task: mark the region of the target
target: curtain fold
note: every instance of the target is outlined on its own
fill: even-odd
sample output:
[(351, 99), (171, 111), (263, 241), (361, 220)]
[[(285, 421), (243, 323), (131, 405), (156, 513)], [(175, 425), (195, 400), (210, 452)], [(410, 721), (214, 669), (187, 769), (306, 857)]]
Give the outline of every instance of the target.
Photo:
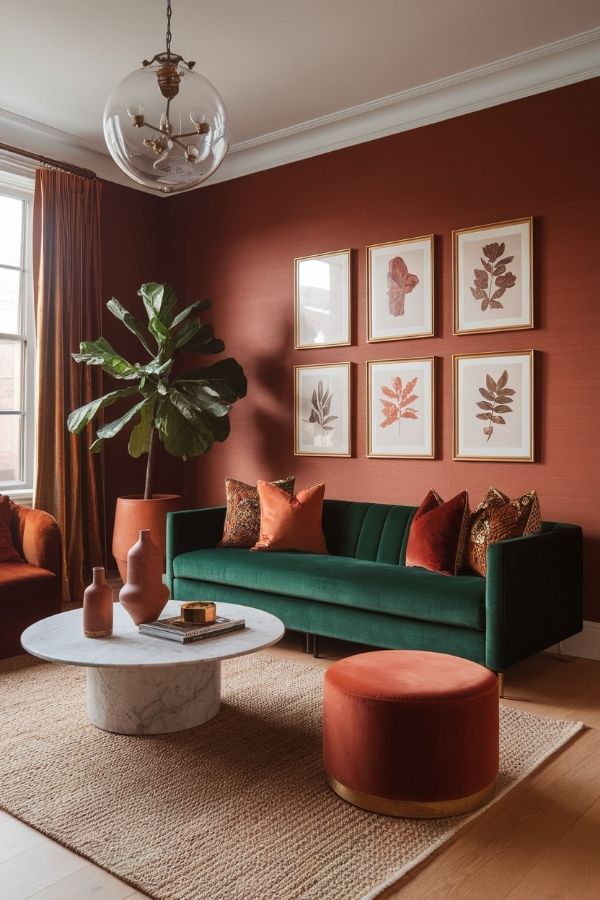
[(90, 454), (88, 448), (92, 439), (90, 426), (81, 436), (69, 434), (66, 424), (67, 416), (73, 410), (99, 396), (102, 388), (100, 370), (73, 362), (71, 354), (78, 351), (80, 342), (96, 338), (101, 332), (101, 273), (100, 228), (101, 183), (55, 170), (38, 170), (36, 176), (33, 225), (35, 306), (37, 341), (36, 480), (33, 505), (52, 514), (60, 526), (62, 537), (63, 599), (67, 602), (80, 602), (91, 566), (102, 564), (101, 519), (103, 515), (102, 474), (99, 458)]

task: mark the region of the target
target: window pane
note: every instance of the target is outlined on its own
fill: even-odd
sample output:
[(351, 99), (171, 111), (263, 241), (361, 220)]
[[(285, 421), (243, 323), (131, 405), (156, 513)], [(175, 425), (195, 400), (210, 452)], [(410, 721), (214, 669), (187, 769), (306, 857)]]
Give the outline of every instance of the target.
[(0, 264), (20, 267), (21, 263), (21, 249), (22, 227), (23, 201), (12, 197), (0, 195)]
[[(22, 368), (21, 364), (22, 348), (22, 342), (1, 340), (0, 345), (0, 409), (17, 410), (22, 409)], [(0, 422), (0, 428), (3, 428), (3, 416)]]
[(24, 417), (15, 415), (1, 415), (0, 420), (0, 482), (22, 481), (21, 464), (21, 446)]
[(0, 332), (7, 333), (20, 333), (19, 289), (21, 273), (15, 270), (0, 268)]

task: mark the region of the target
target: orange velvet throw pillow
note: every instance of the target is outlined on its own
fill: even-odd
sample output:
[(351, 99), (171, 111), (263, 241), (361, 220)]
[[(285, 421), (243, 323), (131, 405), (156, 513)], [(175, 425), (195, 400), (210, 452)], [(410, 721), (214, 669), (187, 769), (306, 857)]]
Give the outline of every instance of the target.
[(435, 491), (430, 490), (416, 512), (411, 525), (406, 554), (406, 566), (420, 567), (446, 575), (456, 575), (463, 566), (470, 515), (467, 492), (463, 491), (445, 503)]
[(322, 510), (325, 487), (324, 482), (300, 491), (296, 495), (292, 496), (284, 490), (268, 482), (260, 480), (257, 483), (261, 515), (259, 540), (251, 549), (256, 551), (265, 550), (277, 551), (288, 550), (327, 554), (328, 552), (322, 527)]
[(22, 561), (20, 556), (14, 547), (10, 524), (11, 524), (11, 502), (9, 497), (4, 495), (0, 495), (0, 562), (9, 562)]

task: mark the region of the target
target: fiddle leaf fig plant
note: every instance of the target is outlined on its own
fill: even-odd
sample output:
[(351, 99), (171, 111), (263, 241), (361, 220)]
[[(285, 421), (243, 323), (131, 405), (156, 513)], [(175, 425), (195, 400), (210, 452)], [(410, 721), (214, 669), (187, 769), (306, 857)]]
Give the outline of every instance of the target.
[(230, 431), (229, 414), (232, 404), (246, 395), (247, 382), (241, 365), (233, 358), (222, 359), (210, 365), (177, 374), (173, 372), (175, 360), (181, 353), (216, 354), (224, 350), (224, 343), (214, 336), (212, 325), (200, 322), (199, 313), (212, 307), (209, 299), (198, 300), (176, 314), (178, 300), (170, 284), (150, 282), (142, 285), (138, 292), (143, 301), (148, 323), (143, 323), (112, 297), (106, 307), (137, 337), (150, 359), (143, 363), (132, 363), (120, 355), (102, 336), (94, 341), (83, 341), (73, 360), (92, 366), (100, 366), (105, 373), (124, 385), (71, 412), (67, 421), (68, 431), (79, 434), (104, 409), (129, 396), (137, 401), (123, 414), (98, 428), (90, 450), (95, 453), (101, 450), (105, 440), (112, 438), (127, 426), (132, 426), (129, 438), (128, 453), (136, 458), (148, 453), (144, 499), (151, 499), (153, 492), (153, 462), (158, 438), (169, 453), (184, 459), (205, 453), (215, 441), (224, 442)]

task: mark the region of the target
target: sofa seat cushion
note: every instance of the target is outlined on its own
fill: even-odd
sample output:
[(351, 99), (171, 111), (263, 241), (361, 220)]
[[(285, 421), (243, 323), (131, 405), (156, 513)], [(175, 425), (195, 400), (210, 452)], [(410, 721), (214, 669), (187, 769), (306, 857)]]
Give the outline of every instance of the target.
[[(38, 588), (43, 591), (45, 586), (49, 584), (55, 584), (57, 580), (56, 576), (48, 570), (34, 566), (22, 561), (0, 563), (0, 603), (10, 591), (11, 593), (16, 589), (23, 591), (32, 590), (36, 592)], [(26, 592), (22, 595), (26, 598)]]
[(261, 554), (239, 549), (216, 549), (191, 550), (174, 558), (173, 562), (174, 576), (310, 600), (478, 630), (485, 631), (485, 580), (478, 576), (468, 575), (450, 578), (421, 569), (328, 555), (307, 554), (281, 551), (276, 554)]

